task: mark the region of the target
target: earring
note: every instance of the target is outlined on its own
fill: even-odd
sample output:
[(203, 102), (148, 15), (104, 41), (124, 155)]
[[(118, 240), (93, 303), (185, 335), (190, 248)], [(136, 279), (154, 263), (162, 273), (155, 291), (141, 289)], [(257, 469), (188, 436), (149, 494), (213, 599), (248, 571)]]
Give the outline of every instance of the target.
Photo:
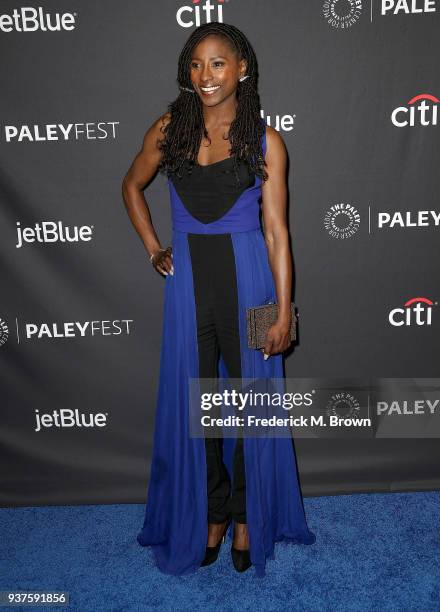
[(187, 91), (191, 93), (195, 93), (194, 90), (192, 90), (186, 87), (181, 86), (180, 89), (183, 90)]
[(239, 79), (240, 82), (244, 81), (245, 79), (249, 78), (250, 75), (246, 75), (240, 78)]

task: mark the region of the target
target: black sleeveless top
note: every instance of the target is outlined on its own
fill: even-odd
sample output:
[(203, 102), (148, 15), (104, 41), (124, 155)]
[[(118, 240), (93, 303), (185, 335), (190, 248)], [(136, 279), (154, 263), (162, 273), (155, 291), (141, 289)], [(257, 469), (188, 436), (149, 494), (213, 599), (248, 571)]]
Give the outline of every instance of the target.
[(181, 169), (182, 179), (175, 175), (171, 179), (175, 189), (183, 204), (190, 214), (202, 223), (206, 224), (217, 220), (224, 216), (234, 204), (243, 191), (255, 184), (256, 176), (247, 163), (241, 160), (238, 161), (237, 174), (234, 170), (234, 157), (229, 157), (205, 166), (193, 165), (191, 173), (187, 172), (190, 166), (188, 161), (184, 162)]

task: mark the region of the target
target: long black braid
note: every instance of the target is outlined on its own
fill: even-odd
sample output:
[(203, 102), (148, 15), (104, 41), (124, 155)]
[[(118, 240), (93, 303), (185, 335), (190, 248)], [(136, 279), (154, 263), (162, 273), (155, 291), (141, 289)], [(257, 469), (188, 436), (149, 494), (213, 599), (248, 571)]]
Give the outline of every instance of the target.
[(253, 172), (264, 180), (268, 178), (266, 171), (261, 142), (264, 126), (260, 114), (260, 100), (258, 92), (258, 67), (255, 52), (244, 34), (233, 25), (217, 22), (210, 22), (197, 27), (189, 37), (179, 56), (177, 82), (180, 88), (180, 95), (168, 105), (168, 111), (171, 115), (170, 121), (161, 128), (165, 136), (158, 144), (163, 156), (158, 168), (159, 172), (169, 176), (175, 173), (181, 177), (180, 171), (185, 160), (189, 160), (189, 172), (196, 163), (202, 137), (209, 138), (204, 122), (202, 101), (194, 90), (190, 78), (190, 62), (193, 49), (205, 36), (214, 35), (223, 37), (237, 53), (239, 59), (245, 59), (247, 64), (246, 79), (237, 84), (237, 103), (236, 117), (231, 123), (228, 135), (231, 144), (230, 153), (234, 160), (234, 171), (238, 178), (237, 167), (240, 160), (245, 161)]

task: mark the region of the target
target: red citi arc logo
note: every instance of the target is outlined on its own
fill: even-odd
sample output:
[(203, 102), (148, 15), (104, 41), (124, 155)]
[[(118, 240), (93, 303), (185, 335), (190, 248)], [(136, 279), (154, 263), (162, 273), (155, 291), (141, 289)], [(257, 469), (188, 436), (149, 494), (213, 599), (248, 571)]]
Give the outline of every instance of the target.
[(408, 101), (406, 106), (401, 106), (394, 109), (391, 114), (391, 122), (397, 127), (408, 127), (437, 125), (438, 119), (438, 104), (440, 101), (436, 96), (426, 93), (415, 96)]
[(424, 297), (415, 297), (406, 301), (403, 308), (396, 308), (390, 311), (389, 316), (389, 321), (392, 326), (405, 326), (416, 325), (420, 326), (431, 325), (432, 321), (432, 307), (438, 303)]
[(223, 23), (223, 8), (225, 3), (224, 0), (191, 0), (191, 4), (180, 7), (176, 13), (176, 18), (178, 25), (184, 28), (198, 27), (203, 23), (208, 23), (215, 21)]

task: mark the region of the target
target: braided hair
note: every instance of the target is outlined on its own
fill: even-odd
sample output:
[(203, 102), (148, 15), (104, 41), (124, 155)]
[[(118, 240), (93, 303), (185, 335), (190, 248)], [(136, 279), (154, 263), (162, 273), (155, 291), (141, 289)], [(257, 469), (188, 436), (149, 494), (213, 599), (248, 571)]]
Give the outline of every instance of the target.
[(257, 87), (258, 75), (258, 67), (255, 52), (245, 35), (235, 26), (219, 22), (210, 22), (197, 27), (189, 37), (179, 56), (177, 81), (181, 91), (176, 99), (167, 106), (171, 117), (169, 122), (160, 129), (166, 137), (158, 141), (158, 146), (162, 153), (162, 158), (158, 167), (158, 171), (169, 176), (175, 173), (181, 177), (180, 170), (185, 161), (189, 162), (189, 173), (196, 163), (202, 137), (209, 138), (204, 122), (202, 102), (193, 87), (190, 78), (190, 63), (193, 50), (202, 39), (210, 35), (220, 36), (230, 45), (237, 55), (239, 60), (245, 59), (247, 66), (246, 79), (237, 83), (237, 104), (236, 117), (231, 123), (228, 135), (231, 145), (230, 153), (233, 158), (235, 175), (238, 179), (237, 167), (240, 160), (249, 164), (249, 170), (266, 181), (268, 176), (264, 168), (265, 163), (261, 143), (261, 138), (264, 132), (264, 123), (260, 115), (260, 100)]

